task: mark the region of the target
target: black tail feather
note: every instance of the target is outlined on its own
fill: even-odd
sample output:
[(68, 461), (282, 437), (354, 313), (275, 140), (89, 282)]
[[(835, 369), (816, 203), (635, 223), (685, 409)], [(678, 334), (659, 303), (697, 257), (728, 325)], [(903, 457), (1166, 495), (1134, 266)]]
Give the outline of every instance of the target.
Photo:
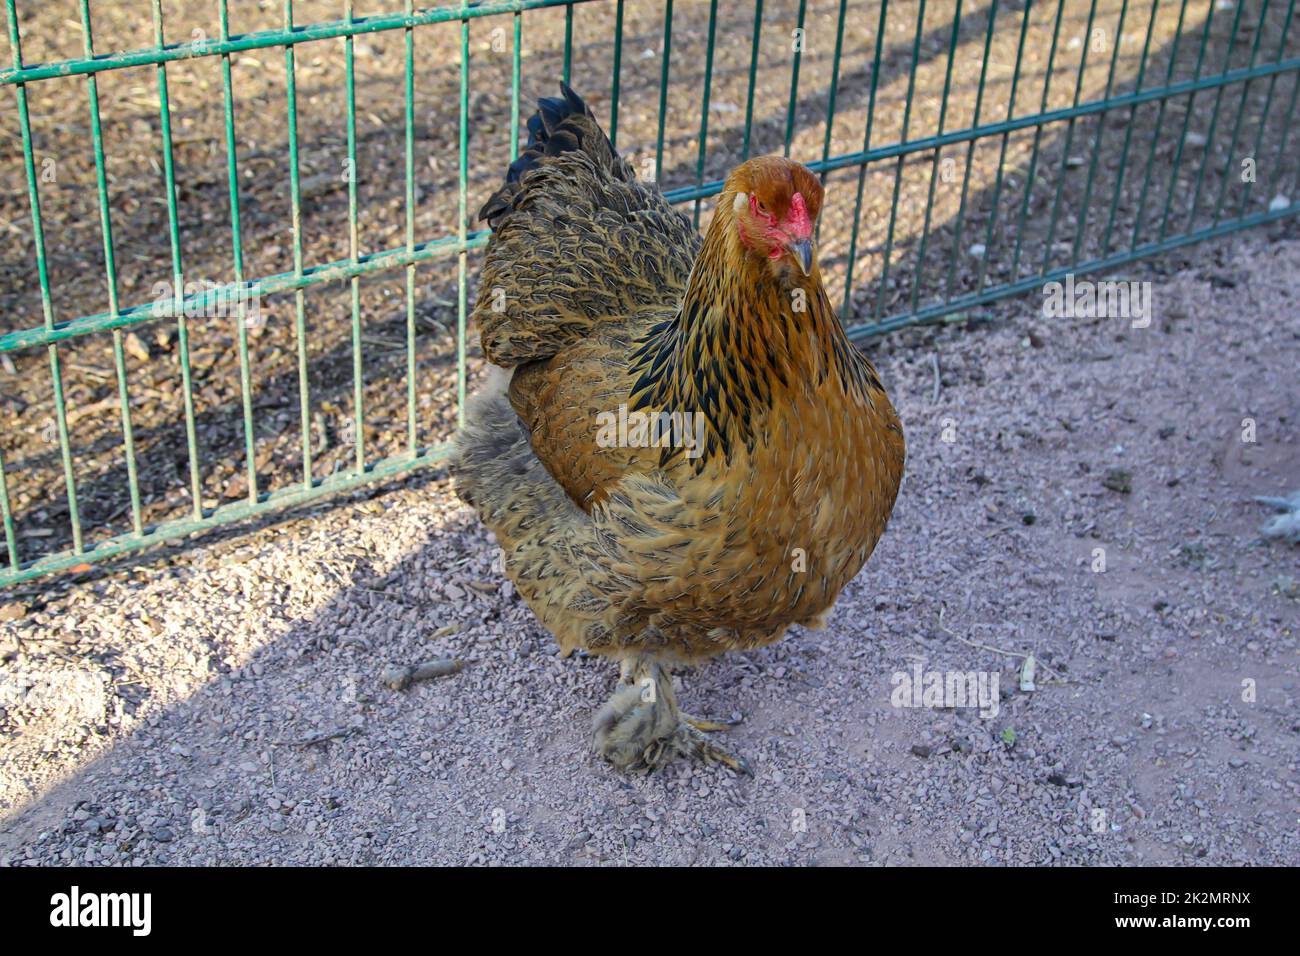
[(540, 97), (537, 111), (527, 120), (528, 140), (523, 152), (509, 166), (503, 186), (492, 195), (479, 212), (479, 218), (487, 221), (495, 228), (497, 220), (509, 211), (525, 174), (540, 165), (543, 160), (570, 151), (584, 151), (619, 174), (621, 165), (607, 137), (601, 129), (590, 109), (579, 95), (565, 83), (560, 82), (562, 97)]

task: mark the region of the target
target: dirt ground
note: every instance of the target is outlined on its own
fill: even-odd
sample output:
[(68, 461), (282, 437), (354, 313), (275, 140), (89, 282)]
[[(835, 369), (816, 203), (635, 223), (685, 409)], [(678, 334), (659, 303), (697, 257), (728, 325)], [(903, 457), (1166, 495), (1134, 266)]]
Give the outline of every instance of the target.
[[(1168, 254), (1112, 277), (1150, 282), (1154, 321), (1047, 318), (1038, 292), (870, 345), (909, 436), (908, 472), (889, 532), (822, 632), (794, 631), (780, 644), (683, 673), (681, 697), (694, 712), (745, 717), (729, 741), (756, 768), (753, 780), (682, 761), (651, 777), (619, 776), (590, 752), (588, 721), (613, 688), (615, 669), (599, 660), (563, 659), (492, 564), (492, 542), (435, 471), (208, 536), (180, 548), (0, 591), (0, 863), (610, 863), (893, 864), (1300, 863), (1299, 549), (1259, 533), (1271, 510), (1252, 499), (1300, 489), (1300, 229), (1295, 220)], [(1214, 93), (1170, 101), (1154, 144), (1157, 104), (1044, 127), (1028, 205), (1023, 204), (1035, 129), (1010, 135), (997, 205), (1000, 137), (868, 168), (848, 316), (857, 324), (946, 294), (1034, 274), (1040, 267), (1100, 254), (1112, 206), (1116, 249), (1152, 235), (1167, 198), (1171, 233), (1210, 225), (1222, 183), (1225, 217), (1299, 195), (1296, 158), (1277, 149), (1295, 79), (1282, 79), (1261, 128), (1267, 80), (1225, 93), (1216, 136), (1209, 137)], [(57, 320), (107, 308), (84, 78), (30, 85), (38, 162), (56, 171), (42, 189)], [(121, 302), (143, 302), (172, 269), (161, 183), (156, 72), (142, 67), (100, 77)], [(223, 283), (232, 277), (219, 64), (208, 59), (169, 66), (186, 276)], [(252, 277), (291, 270), (282, 51), (233, 56), (246, 272)], [(67, 547), (68, 525), (44, 349), (0, 363), (0, 434), (24, 558)], [(61, 346), (87, 542), (130, 529), (110, 337), (97, 334)], [(306, 262), (347, 258), (341, 40), (297, 47)], [(360, 234), (363, 252), (403, 245), (401, 36), (357, 39)], [(146, 523), (191, 510), (174, 323), (140, 326), (126, 354)], [(418, 239), (456, 233), (458, 25), (417, 31)], [(266, 325), (252, 331), (256, 460), (264, 492), (301, 479), (297, 362), (291, 295), (263, 302)], [(191, 323), (204, 507), (245, 495), (240, 382), (228, 320)], [(352, 376), (348, 290), (336, 285), (306, 295), (316, 477), (347, 466)], [(405, 439), (405, 303), (401, 272), (362, 282), (368, 444), (374, 457), (399, 451)], [(455, 420), (455, 266), (437, 261), (417, 270), (417, 391), (422, 445), (446, 438)], [(0, 114), (0, 334), (41, 324), (15, 109)], [(676, 2), (662, 183), (668, 189), (695, 183), (709, 4)], [(509, 157), (509, 54), (493, 48), (496, 18), (471, 26), (470, 211), (494, 188)], [(753, 12), (720, 4), (704, 180), (720, 177), (742, 154)], [(663, 30), (662, 4), (628, 0), (618, 145), (639, 162), (654, 157)], [(1031, 7), (1015, 115), (1071, 105), (1090, 5), (1066, 0), (1057, 56), (1048, 70), (1055, 4)], [(810, 2), (791, 155), (822, 157), (837, 2)], [(830, 156), (862, 149), (879, 7), (850, 3)], [(791, 80), (788, 37), (798, 3), (766, 2), (751, 152), (781, 149)], [(1095, 21), (1122, 41), (1090, 55), (1078, 86), (1083, 100), (1134, 88), (1150, 17), (1146, 6), (1100, 0)], [(890, 4), (871, 145), (900, 138), (916, 30), (916, 4)], [(919, 41), (909, 134), (938, 130), (955, 2), (929, 2)], [(896, 677), (922, 671), (998, 675), (997, 715), (962, 707), (895, 707)], [(573, 84), (608, 118), (613, 4), (589, 3), (575, 15)], [(972, 123), (989, 5), (964, 3), (945, 129)], [(831, 174), (820, 252), (834, 302), (843, 295), (858, 173)], [(523, 104), (553, 90), (563, 62), (563, 11), (525, 16)], [(1146, 83), (1191, 77), (1206, 9), (1192, 8), (1172, 58), (1178, 4), (1158, 5)], [(20, 4), (28, 63), (81, 53), (75, 3)], [(981, 121), (1006, 116), (1023, 4), (1000, 2)], [(96, 50), (147, 45), (149, 20), (121, 4), (94, 4)], [(462, 672), (395, 691), (383, 683), (385, 669), (442, 657), (469, 662)], [(1258, 56), (1298, 55), (1300, 30), (1282, 34), (1283, 4), (1270, 4)], [(217, 32), (199, 5), (167, 3), (168, 39)], [(1206, 70), (1223, 63), (1236, 7), (1213, 4)], [(236, 3), (232, 33), (278, 26), (280, 3)], [(1247, 192), (1228, 174), (1259, 133), (1259, 182)], [(298, 0), (297, 22), (337, 17), (339, 4)], [(882, 282), (895, 174), (901, 183), (889, 279)], [(1244, 66), (1257, 37), (1244, 29), (1226, 62)], [(1019, 689), (1026, 654), (1038, 663), (1034, 691)], [(1062, 214), (1051, 243), (1046, 235), (1059, 186)], [(1250, 0), (1239, 24), (1252, 26), (1264, 0)], [(1178, 131), (1193, 132), (1176, 171)], [(394, 6), (358, 2), (358, 17)]]
[[(620, 776), (589, 750), (588, 720), (613, 687), (615, 668), (597, 660), (565, 659), (492, 567), (492, 542), (436, 475), (72, 585), (18, 603), (19, 619), (0, 625), (5, 756), (0, 775), (0, 863), (209, 863), (1300, 864), (1299, 694), (1300, 551), (1258, 532), (1271, 510), (1251, 500), (1300, 486), (1299, 236), (1280, 227), (1202, 249), (1193, 268), (1151, 280), (1157, 319), (1144, 330), (1122, 320), (1046, 320), (1040, 296), (1009, 302), (979, 330), (920, 329), (888, 339), (875, 356), (909, 434), (909, 468), (889, 532), (822, 632), (798, 631), (763, 652), (733, 655), (682, 675), (682, 698), (693, 710), (745, 716), (730, 741), (755, 767), (754, 779), (682, 761), (653, 776)], [(972, 708), (894, 706), (895, 674), (923, 670), (999, 674), (999, 713), (983, 718)], [(442, 657), (469, 661), (463, 672), (395, 692), (382, 682), (385, 668)], [(1018, 689), (1025, 653), (1038, 660), (1035, 691)]]

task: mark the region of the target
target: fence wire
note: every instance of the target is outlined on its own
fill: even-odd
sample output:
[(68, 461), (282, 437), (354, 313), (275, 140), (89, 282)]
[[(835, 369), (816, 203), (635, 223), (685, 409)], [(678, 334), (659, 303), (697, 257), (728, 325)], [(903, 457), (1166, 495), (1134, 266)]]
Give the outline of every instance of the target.
[[(7, 563), (0, 585), (67, 570), (437, 463), (464, 404), (471, 359), (468, 323), (472, 258), (489, 238), (469, 217), (519, 149), (521, 105), (565, 78), (590, 100), (614, 143), (702, 224), (730, 166), (762, 151), (802, 160), (828, 183), (828, 203), (819, 238), (824, 269), (851, 335), (859, 340), (978, 309), (1069, 275), (1097, 272), (1300, 213), (1299, 162), (1288, 148), (1300, 84), (1300, 44), (1291, 37), (1295, 0), (895, 0), (720, 4), (715, 0), (522, 0), (359, 14), (353, 4), (283, 0), (276, 22), (233, 31), (231, 5), (136, 3), (139, 25), (78, 0), (74, 18), (5, 0), (14, 110), (0, 115), (21, 146), (1, 168), (23, 183), (0, 206), (12, 238), (2, 262), (0, 360), (21, 389), (0, 407), (0, 507)], [(114, 34), (113, 53), (96, 46), (97, 15)], [(219, 134), (195, 132), (209, 107), (219, 111)], [(48, 84), (49, 126), (30, 106)], [(224, 230), (230, 243), (219, 257), (210, 238)], [(147, 43), (129, 45), (131, 28), (147, 32)], [(187, 104), (175, 105), (179, 70)], [(105, 107), (107, 85), (126, 77)], [(34, 42), (46, 61), (23, 58)]]

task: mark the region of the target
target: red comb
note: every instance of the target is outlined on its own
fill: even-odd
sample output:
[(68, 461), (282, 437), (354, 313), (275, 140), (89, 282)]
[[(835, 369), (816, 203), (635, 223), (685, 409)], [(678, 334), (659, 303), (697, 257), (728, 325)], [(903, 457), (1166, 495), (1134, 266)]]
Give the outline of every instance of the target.
[(786, 223), (792, 236), (797, 239), (807, 239), (812, 237), (813, 225), (807, 209), (805, 201), (801, 193), (795, 192), (792, 198)]

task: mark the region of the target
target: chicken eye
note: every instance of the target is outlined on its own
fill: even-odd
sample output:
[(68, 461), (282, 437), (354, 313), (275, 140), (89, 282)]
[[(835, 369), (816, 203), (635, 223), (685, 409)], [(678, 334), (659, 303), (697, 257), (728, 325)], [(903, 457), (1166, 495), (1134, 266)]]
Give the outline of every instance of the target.
[(757, 211), (765, 216), (769, 215), (769, 211), (765, 203), (761, 200), (757, 200), (756, 203)]

